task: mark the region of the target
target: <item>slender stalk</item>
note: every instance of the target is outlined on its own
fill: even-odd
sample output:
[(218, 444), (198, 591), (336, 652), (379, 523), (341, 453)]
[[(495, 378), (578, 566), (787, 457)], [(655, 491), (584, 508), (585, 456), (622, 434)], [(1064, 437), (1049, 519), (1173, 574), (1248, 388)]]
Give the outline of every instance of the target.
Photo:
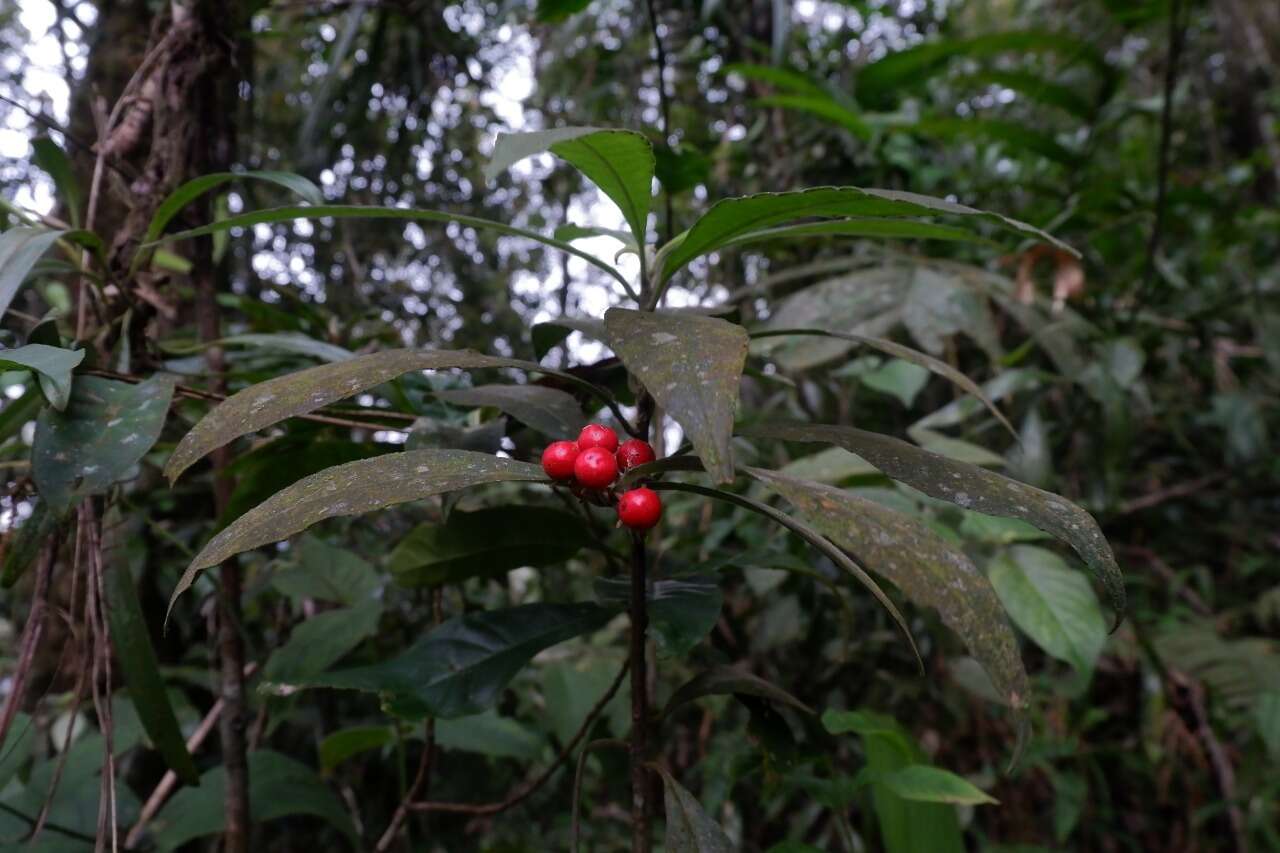
[(650, 853), (652, 846), (652, 810), (649, 795), (647, 760), (648, 744), (648, 693), (646, 653), (648, 619), (646, 582), (647, 554), (643, 534), (633, 534), (629, 614), (631, 623), (630, 647), (631, 707), (630, 765), (632, 789), (632, 853)]

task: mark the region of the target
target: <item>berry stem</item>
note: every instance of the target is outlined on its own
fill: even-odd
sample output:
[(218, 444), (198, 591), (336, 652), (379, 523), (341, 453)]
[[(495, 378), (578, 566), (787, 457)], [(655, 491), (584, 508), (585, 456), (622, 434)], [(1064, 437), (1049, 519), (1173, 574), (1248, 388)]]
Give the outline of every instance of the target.
[(632, 853), (650, 853), (652, 846), (652, 808), (647, 767), (648, 701), (648, 686), (646, 652), (648, 618), (646, 580), (647, 558), (644, 536), (640, 533), (633, 533), (632, 540), (629, 614), (631, 623), (630, 646), (630, 675), (632, 724), (630, 742), (630, 765), (632, 789)]

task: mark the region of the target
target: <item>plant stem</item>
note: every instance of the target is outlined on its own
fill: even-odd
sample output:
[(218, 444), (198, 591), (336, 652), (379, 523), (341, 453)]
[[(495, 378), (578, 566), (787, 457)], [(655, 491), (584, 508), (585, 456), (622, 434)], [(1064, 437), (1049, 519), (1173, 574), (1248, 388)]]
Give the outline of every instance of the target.
[(648, 695), (646, 651), (648, 621), (646, 580), (647, 556), (643, 534), (635, 533), (632, 543), (631, 579), (629, 613), (631, 622), (630, 651), (631, 718), (630, 763), (632, 790), (632, 853), (650, 853), (652, 846), (651, 818), (652, 811), (648, 794), (647, 745), (648, 723)]

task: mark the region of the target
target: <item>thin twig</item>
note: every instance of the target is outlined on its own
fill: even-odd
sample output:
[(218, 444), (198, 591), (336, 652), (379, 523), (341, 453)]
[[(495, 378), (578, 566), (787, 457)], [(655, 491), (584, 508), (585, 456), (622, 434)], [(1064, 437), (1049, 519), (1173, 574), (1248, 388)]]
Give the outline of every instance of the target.
[(1171, 676), (1174, 684), (1181, 688), (1193, 713), (1196, 725), (1196, 734), (1204, 744), (1209, 756), (1225, 810), (1233, 841), (1233, 849), (1238, 853), (1247, 853), (1249, 846), (1244, 826), (1244, 818), (1236, 798), (1234, 768), (1212, 726), (1204, 699), (1204, 688), (1196, 681), (1180, 672), (1172, 671)]
[(1126, 515), (1153, 507), (1170, 500), (1191, 495), (1225, 478), (1226, 474), (1222, 472), (1216, 472), (1205, 476), (1158, 490), (1124, 502), (1117, 510), (1118, 515)]
[[(655, 47), (657, 74), (657, 84), (662, 122), (663, 143), (670, 147), (671, 128), (670, 111), (670, 103), (666, 92), (665, 73), (667, 62), (664, 45), (660, 36), (659, 25), (654, 0), (646, 0), (646, 7)], [(665, 243), (671, 241), (673, 230), (673, 217), (671, 195), (664, 190), (665, 217), (663, 234)]]
[(440, 802), (421, 802), (411, 804), (410, 809), (416, 812), (443, 812), (469, 814), (483, 816), (498, 814), (518, 804), (530, 796), (549, 780), (554, 773), (564, 764), (577, 746), (586, 736), (594, 723), (619, 690), (630, 668), (630, 661), (625, 661), (610, 686), (586, 715), (579, 729), (548, 767), (537, 777), (516, 787), (508, 796), (498, 802), (479, 804)]
[(577, 853), (579, 847), (580, 825), (580, 807), (582, 780), (584, 773), (586, 757), (594, 749), (607, 747), (625, 749), (629, 748), (627, 742), (617, 739), (601, 739), (586, 744), (579, 755), (576, 767), (572, 794), (571, 827), (571, 853)]
[(649, 853), (652, 847), (651, 812), (649, 793), (649, 772), (647, 766), (648, 742), (648, 694), (646, 652), (648, 620), (647, 603), (647, 556), (643, 533), (634, 533), (633, 537), (629, 607), (630, 623), (631, 709), (630, 762), (632, 794), (631, 818), (632, 828), (632, 853)]

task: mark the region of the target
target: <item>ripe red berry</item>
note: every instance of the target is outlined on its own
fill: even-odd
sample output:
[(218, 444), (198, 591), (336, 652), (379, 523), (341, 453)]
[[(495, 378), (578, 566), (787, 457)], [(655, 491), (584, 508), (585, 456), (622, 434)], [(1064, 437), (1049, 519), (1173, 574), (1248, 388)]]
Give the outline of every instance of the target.
[(629, 439), (621, 444), (616, 453), (616, 458), (620, 471), (624, 472), (640, 465), (655, 461), (654, 449), (646, 442), (639, 439)]
[(617, 506), (618, 517), (622, 524), (636, 531), (647, 531), (656, 525), (661, 518), (662, 510), (661, 500), (655, 491), (643, 486), (626, 492), (620, 497)]
[(611, 485), (618, 477), (618, 466), (613, 454), (602, 447), (594, 447), (581, 450), (574, 463), (574, 474), (577, 480), (582, 486), (592, 489), (604, 489)]
[(541, 458), (542, 467), (548, 476), (557, 481), (569, 481), (574, 478), (575, 462), (579, 455), (579, 447), (572, 441), (556, 441), (548, 446), (544, 451)]
[(578, 446), (581, 451), (596, 447), (603, 448), (611, 454), (618, 449), (618, 439), (614, 429), (598, 424), (590, 424), (583, 428), (578, 439)]

